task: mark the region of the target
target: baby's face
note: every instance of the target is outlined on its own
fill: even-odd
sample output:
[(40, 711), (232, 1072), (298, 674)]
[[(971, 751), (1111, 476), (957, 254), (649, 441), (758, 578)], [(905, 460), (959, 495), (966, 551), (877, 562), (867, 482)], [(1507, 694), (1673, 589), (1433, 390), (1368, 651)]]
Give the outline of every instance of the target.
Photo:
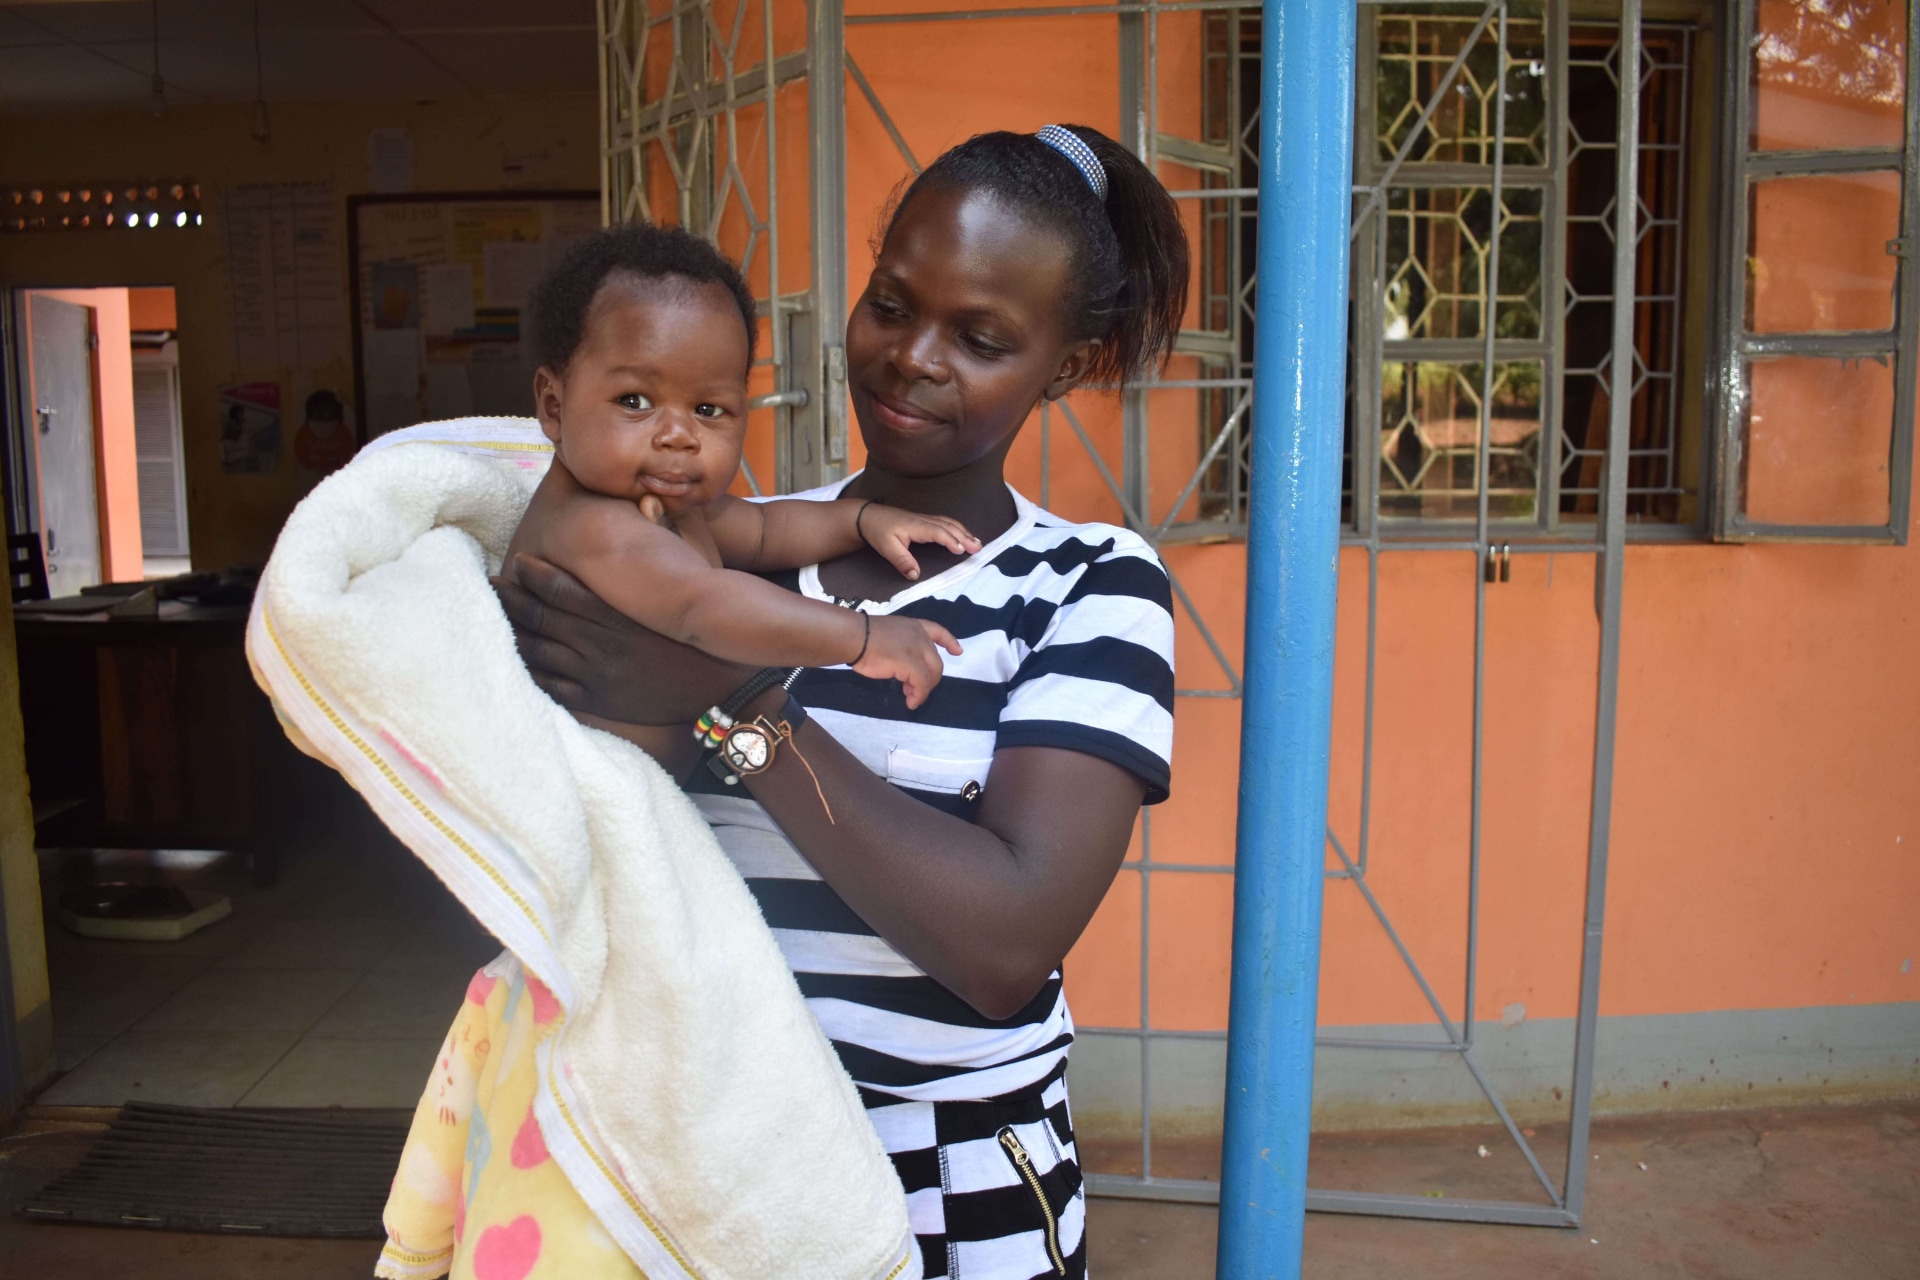
[(589, 308), (581, 344), (560, 377), (542, 368), (534, 387), (543, 428), (572, 477), (586, 489), (608, 496), (633, 500), (656, 496), (672, 516), (710, 502), (727, 490), (738, 470), (746, 424), (747, 336), (739, 308), (729, 292), (720, 285), (615, 276), (602, 285)]

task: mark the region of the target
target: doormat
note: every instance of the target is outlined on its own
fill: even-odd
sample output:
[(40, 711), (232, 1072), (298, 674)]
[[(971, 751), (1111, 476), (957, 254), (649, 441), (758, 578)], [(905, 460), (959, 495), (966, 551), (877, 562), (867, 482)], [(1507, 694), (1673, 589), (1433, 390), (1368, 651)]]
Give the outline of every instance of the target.
[(164, 1230), (312, 1238), (385, 1238), (381, 1217), (408, 1130), (406, 1113), (389, 1111), (284, 1111), (194, 1108), (131, 1103), (76, 1166), (20, 1204), (18, 1215), (38, 1221), (140, 1227)]

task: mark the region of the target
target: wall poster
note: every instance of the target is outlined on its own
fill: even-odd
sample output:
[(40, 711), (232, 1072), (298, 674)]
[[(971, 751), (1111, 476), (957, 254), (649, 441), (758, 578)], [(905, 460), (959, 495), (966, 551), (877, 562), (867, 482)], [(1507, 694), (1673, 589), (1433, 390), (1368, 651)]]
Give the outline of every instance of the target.
[(281, 448), (281, 388), (275, 381), (221, 385), (217, 392), (221, 427), (220, 448), (222, 471), (229, 474), (256, 475), (272, 474), (278, 468)]
[(501, 192), (356, 196), (348, 201), (357, 414), (365, 439), (416, 423), (477, 414), (526, 415), (532, 413), (532, 366), (521, 350), (521, 311), (529, 289), (558, 251), (601, 224), (597, 192)]

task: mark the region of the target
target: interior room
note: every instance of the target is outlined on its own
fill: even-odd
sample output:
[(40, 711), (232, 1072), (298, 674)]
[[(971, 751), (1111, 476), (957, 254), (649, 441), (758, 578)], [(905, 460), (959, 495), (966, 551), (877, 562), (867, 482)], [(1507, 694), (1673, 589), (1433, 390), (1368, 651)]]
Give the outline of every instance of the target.
[(33, 846), (3, 851), (27, 1084), (41, 1107), (193, 1106), (411, 1108), (471, 973), (499, 949), (334, 774), (293, 749), (247, 670), (242, 641), (253, 582), (288, 511), (374, 431), (435, 417), (527, 411), (531, 378), (518, 359), (517, 304), (552, 244), (599, 222), (593, 7), (584, 0), (553, 4), (234, 0), (188, 5), (115, 2), (0, 4), (0, 286), (4, 287), (5, 502)]

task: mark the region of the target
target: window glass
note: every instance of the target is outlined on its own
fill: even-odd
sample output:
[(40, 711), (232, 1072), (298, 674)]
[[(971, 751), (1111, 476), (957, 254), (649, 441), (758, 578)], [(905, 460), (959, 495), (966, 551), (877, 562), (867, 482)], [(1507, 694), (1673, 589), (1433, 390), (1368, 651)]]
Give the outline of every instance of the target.
[[(1633, 383), (1629, 407), (1628, 517), (1636, 522), (1681, 522), (1694, 518), (1699, 450), (1697, 427), (1690, 431), (1680, 390), (1701, 362), (1696, 331), (1684, 323), (1689, 303), (1688, 234), (1690, 213), (1706, 206), (1690, 197), (1688, 175), (1695, 169), (1700, 122), (1690, 116), (1698, 52), (1693, 28), (1651, 23), (1643, 29), (1633, 341)], [(1569, 30), (1568, 147), (1565, 195), (1565, 291), (1557, 487), (1559, 517), (1570, 525), (1597, 519), (1611, 418), (1618, 99), (1619, 27), (1581, 22)]]
[[(1483, 389), (1482, 364), (1391, 360), (1382, 367), (1379, 499), (1383, 514), (1434, 519), (1472, 517), (1477, 510), (1477, 460)], [(1493, 365), (1490, 453), (1489, 510), (1494, 518), (1525, 518), (1536, 511), (1541, 417), (1541, 364), (1530, 360)]]
[(1885, 525), (1890, 517), (1889, 466), (1893, 426), (1894, 376), (1892, 360), (1789, 357), (1754, 361), (1748, 367), (1749, 392), (1742, 453), (1742, 509), (1750, 523), (1805, 526)]
[(1902, 145), (1907, 14), (1906, 0), (1759, 0), (1755, 15), (1752, 73), (1753, 110), (1750, 143), (1755, 150), (1896, 147)]
[[(1391, 188), (1386, 199), (1387, 270), (1382, 309), (1384, 337), (1389, 340), (1474, 338), (1484, 336), (1485, 273), (1492, 240), (1491, 189), (1486, 187)], [(1503, 192), (1496, 335), (1503, 338), (1538, 338), (1541, 330), (1543, 195), (1538, 189), (1506, 188)]]
[(1784, 177), (1752, 182), (1749, 193), (1748, 285), (1746, 323), (1749, 332), (1767, 334), (1889, 330), (1893, 323), (1898, 259), (1887, 251), (1887, 243), (1899, 236), (1901, 193), (1899, 172), (1890, 170), (1849, 174)]
[[(1482, 5), (1425, 6), (1401, 12), (1382, 12), (1376, 19), (1375, 131), (1377, 160), (1387, 163), (1411, 137), (1410, 162), (1491, 165), (1493, 158), (1500, 61), (1496, 23), (1486, 25), (1446, 94), (1442, 95), (1424, 127), (1418, 120), (1479, 21)], [(1508, 23), (1508, 63), (1504, 161), (1511, 165), (1544, 165), (1547, 161), (1546, 54), (1545, 25), (1537, 15), (1538, 4), (1514, 4)]]

